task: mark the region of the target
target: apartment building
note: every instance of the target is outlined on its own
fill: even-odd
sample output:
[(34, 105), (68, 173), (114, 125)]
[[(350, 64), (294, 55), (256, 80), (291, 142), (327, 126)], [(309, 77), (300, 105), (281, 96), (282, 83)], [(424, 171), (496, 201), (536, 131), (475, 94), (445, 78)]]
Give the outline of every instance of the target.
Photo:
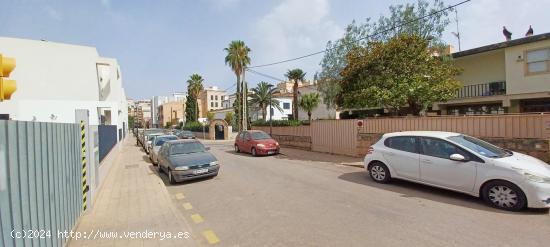
[(434, 104), (433, 110), (438, 110), (442, 114), (458, 115), (481, 114), (523, 113), (534, 112), (550, 112), (550, 33), (536, 35), (458, 52), (452, 54), (457, 66), (464, 69), (457, 79), (463, 83), (464, 87), (458, 90), (456, 98), (448, 101)]
[(168, 102), (163, 104), (159, 106), (158, 110), (159, 114), (159, 124), (162, 125), (158, 127), (164, 127), (168, 126), (168, 127), (176, 125), (179, 123), (184, 121), (185, 117), (185, 100), (179, 99), (181, 100)]
[(198, 98), (199, 110), (199, 114), (200, 118), (206, 118), (209, 111), (218, 110), (224, 108), (222, 104), (228, 95), (226, 91), (219, 88), (215, 86), (210, 86), (212, 87), (207, 87), (200, 93)]

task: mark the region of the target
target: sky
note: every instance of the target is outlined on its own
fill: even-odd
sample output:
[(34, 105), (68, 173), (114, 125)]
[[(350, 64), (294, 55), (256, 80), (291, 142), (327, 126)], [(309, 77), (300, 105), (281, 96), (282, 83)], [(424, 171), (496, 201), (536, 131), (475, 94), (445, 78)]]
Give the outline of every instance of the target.
[[(205, 86), (214, 86), (234, 92), (235, 75), (224, 63), (225, 53), (223, 49), (233, 40), (243, 40), (251, 49), (250, 57), (253, 65), (275, 62), (323, 50), (327, 41), (341, 38), (346, 26), (354, 20), (362, 22), (369, 17), (375, 19), (388, 13), (388, 6), (415, 1), (376, 0), (139, 0), (0, 0), (2, 11), (0, 18), (0, 36), (33, 39), (90, 46), (96, 47), (101, 57), (116, 58), (120, 64), (123, 81), (127, 96), (136, 99), (150, 98), (154, 95), (168, 95), (174, 92), (186, 91), (186, 81), (191, 74), (197, 73), (203, 76)], [(550, 0), (473, 0), (458, 8), (459, 25), (462, 50), (503, 41), (502, 26), (507, 26), (515, 38), (522, 37), (531, 24), (536, 34), (549, 32), (548, 15)], [(311, 79), (320, 68), (321, 54), (304, 59), (269, 67), (260, 68), (256, 70), (282, 80), (287, 69), (302, 68), (307, 74), (306, 79)], [(452, 22), (444, 33), (443, 39), (458, 49), (457, 39), (450, 32), (457, 32), (453, 14), (451, 18)], [(247, 73), (246, 78), (251, 88), (261, 81), (277, 84), (276, 80)], [(449, 5), (463, 0), (444, 0)]]

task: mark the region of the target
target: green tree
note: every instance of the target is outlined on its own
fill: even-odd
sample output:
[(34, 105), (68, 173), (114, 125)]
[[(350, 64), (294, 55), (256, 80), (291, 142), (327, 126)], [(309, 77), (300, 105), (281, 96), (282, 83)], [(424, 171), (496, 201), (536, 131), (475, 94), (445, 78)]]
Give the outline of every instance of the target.
[(213, 121), (215, 117), (215, 114), (213, 112), (209, 111), (207, 114), (207, 118), (209, 122)]
[(134, 127), (135, 123), (135, 117), (133, 116), (128, 116), (128, 127), (131, 131)]
[(348, 64), (342, 72), (341, 86), (342, 90), (338, 97), (338, 104), (346, 108), (386, 107), (398, 113), (403, 106), (408, 106), (411, 113), (417, 115), (429, 106), (438, 101), (445, 101), (453, 97), (460, 84), (454, 77), (461, 71), (454, 66), (452, 61), (433, 56), (429, 46), (429, 41), (416, 35), (403, 34), (386, 42), (374, 42), (367, 48), (356, 48), (347, 55)]
[(199, 74), (192, 74), (187, 81), (188, 84), (187, 91), (188, 92), (186, 104), (186, 115), (187, 121), (197, 121), (199, 112), (197, 100), (200, 93), (204, 88), (203, 84), (204, 80)]
[(306, 111), (308, 115), (308, 119), (311, 123), (312, 114), (312, 111), (316, 108), (317, 108), (320, 102), (320, 98), (319, 93), (314, 92), (312, 93), (303, 94), (299, 101), (299, 107)]
[(229, 43), (228, 47), (223, 50), (227, 52), (225, 59), (225, 64), (228, 65), (235, 74), (237, 78), (237, 88), (235, 104), (236, 107), (235, 110), (237, 117), (237, 128), (240, 132), (244, 128), (246, 128), (248, 113), (246, 113), (246, 116), (243, 116), (246, 111), (243, 111), (242, 102), (242, 98), (247, 99), (247, 91), (246, 82), (243, 80), (246, 68), (246, 66), (250, 64), (251, 60), (248, 55), (251, 51), (249, 47), (247, 47), (244, 41), (238, 40), (234, 40)]
[(229, 125), (233, 125), (234, 115), (234, 113), (232, 112), (227, 112), (225, 115), (224, 121), (225, 120)]
[(298, 88), (299, 82), (303, 82), (304, 79), (306, 74), (301, 69), (297, 68), (296, 69), (288, 70), (286, 74), (285, 75), (288, 79), (289, 81), (293, 82), (293, 100), (292, 105), (293, 119), (297, 120), (299, 119), (298, 112)]
[[(431, 1), (425, 0), (418, 0), (416, 3), (393, 5), (389, 7), (390, 14), (387, 16), (381, 16), (376, 23), (368, 17), (363, 24), (355, 21), (348, 25), (342, 38), (335, 41), (329, 41), (326, 46), (326, 52), (320, 64), (322, 69), (318, 75), (319, 82), (318, 89), (327, 107), (335, 107), (336, 97), (339, 93), (341, 89), (338, 85), (342, 78), (340, 74), (347, 64), (346, 55), (352, 50), (361, 47), (367, 47), (370, 42), (385, 41), (402, 34), (416, 35), (422, 38), (430, 39), (433, 47), (441, 43), (442, 34), (449, 23), (448, 12), (444, 12), (416, 21), (412, 21), (422, 17), (443, 9), (445, 5), (442, 0), (435, 0)], [(404, 23), (410, 23), (395, 29), (395, 26)]]
[(267, 109), (270, 105), (270, 98), (271, 100), (271, 106), (277, 109), (282, 112), (283, 110), (280, 105), (279, 100), (273, 99), (273, 95), (278, 90), (272, 85), (262, 81), (256, 87), (252, 89), (253, 93), (250, 98), (250, 105), (257, 109), (261, 110), (263, 120), (266, 120)]
[(197, 99), (195, 98), (190, 94), (188, 94), (186, 98), (186, 105), (185, 110), (186, 122), (192, 122), (197, 121), (198, 111), (197, 112), (198, 106)]

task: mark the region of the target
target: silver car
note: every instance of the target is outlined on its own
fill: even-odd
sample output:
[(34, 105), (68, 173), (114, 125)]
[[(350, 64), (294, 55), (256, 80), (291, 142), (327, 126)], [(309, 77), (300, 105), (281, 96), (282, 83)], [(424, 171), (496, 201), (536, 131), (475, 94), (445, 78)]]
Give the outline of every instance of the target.
[(164, 172), (168, 174), (169, 182), (172, 184), (183, 181), (206, 177), (212, 177), (217, 175), (219, 170), (220, 166), (217, 160), (202, 143), (194, 139), (189, 139), (184, 140), (166, 141), (160, 149), (158, 155), (158, 166), (159, 172)]
[(178, 137), (174, 135), (157, 135), (159, 136), (154, 136), (154, 137), (151, 143), (151, 148), (149, 153), (149, 157), (154, 166), (158, 164), (158, 154), (161, 147), (166, 141), (175, 140), (179, 139), (178, 138)]

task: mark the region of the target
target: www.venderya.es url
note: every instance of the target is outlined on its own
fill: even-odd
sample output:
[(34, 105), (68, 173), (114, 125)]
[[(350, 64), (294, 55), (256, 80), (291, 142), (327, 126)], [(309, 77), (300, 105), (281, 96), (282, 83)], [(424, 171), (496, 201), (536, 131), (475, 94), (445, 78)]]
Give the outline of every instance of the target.
[(187, 239), (191, 236), (189, 232), (174, 232), (152, 231), (147, 230), (141, 231), (125, 231), (121, 232), (111, 231), (107, 231), (93, 230), (88, 232), (67, 231), (63, 232), (66, 238), (70, 237), (76, 240), (83, 239), (155, 239), (159, 240), (172, 239)]

